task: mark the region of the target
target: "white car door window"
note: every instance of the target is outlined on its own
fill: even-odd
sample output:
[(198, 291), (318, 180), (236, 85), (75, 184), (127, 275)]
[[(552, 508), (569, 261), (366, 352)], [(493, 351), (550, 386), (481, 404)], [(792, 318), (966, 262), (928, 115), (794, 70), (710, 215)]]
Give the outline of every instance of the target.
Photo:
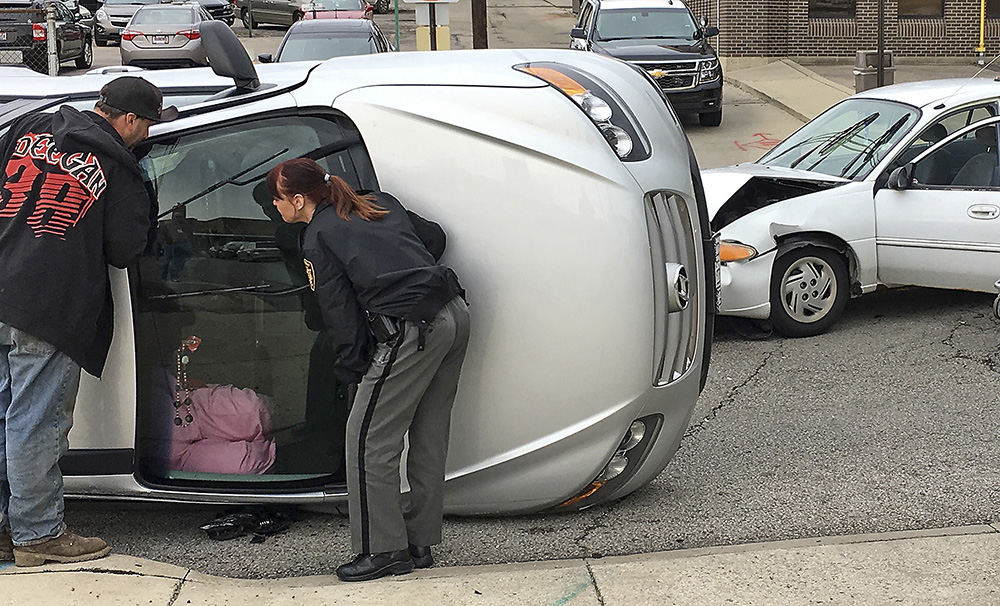
[(879, 279), (885, 284), (923, 286), (991, 292), (1000, 260), (1000, 159), (997, 142), (999, 118), (991, 118), (963, 128), (917, 157), (914, 163), (914, 174), (923, 177), (903, 190), (879, 189), (875, 197), (877, 254)]

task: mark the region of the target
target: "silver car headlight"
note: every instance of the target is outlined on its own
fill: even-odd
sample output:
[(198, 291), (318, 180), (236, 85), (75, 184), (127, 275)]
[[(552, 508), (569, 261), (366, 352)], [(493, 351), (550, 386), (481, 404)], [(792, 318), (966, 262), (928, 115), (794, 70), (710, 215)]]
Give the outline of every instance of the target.
[(721, 71), (718, 59), (711, 59), (707, 60), (699, 60), (699, 78), (701, 83), (709, 82), (717, 80), (721, 77)]
[(99, 20), (104, 21), (108, 21), (109, 19), (108, 15), (104, 9), (98, 9), (96, 13), (96, 18)]
[(535, 76), (563, 93), (572, 100), (594, 124), (618, 157), (624, 161), (635, 161), (648, 159), (650, 155), (649, 146), (642, 130), (623, 102), (608, 86), (594, 78), (566, 65), (553, 62), (538, 62), (513, 66), (517, 70)]

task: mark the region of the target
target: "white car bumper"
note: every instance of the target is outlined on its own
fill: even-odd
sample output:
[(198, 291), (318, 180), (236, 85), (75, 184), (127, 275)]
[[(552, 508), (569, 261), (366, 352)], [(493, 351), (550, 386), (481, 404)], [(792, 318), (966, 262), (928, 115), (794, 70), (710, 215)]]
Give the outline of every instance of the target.
[(720, 315), (736, 316), (759, 319), (767, 319), (770, 314), (769, 294), (771, 271), (777, 250), (772, 250), (748, 261), (740, 262), (731, 262), (723, 264), (721, 270), (721, 300)]

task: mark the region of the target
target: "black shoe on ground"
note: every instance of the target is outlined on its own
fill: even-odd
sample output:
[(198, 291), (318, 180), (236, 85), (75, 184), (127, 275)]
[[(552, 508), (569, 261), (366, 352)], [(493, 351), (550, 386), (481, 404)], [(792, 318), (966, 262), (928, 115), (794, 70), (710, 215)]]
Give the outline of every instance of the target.
[(409, 547), (409, 553), (412, 559), (415, 568), (420, 569), (428, 568), (433, 566), (434, 562), (430, 547), (411, 545)]
[(407, 549), (398, 551), (370, 554), (359, 554), (350, 562), (339, 566), (336, 570), (337, 577), (343, 581), (363, 581), (376, 579), (389, 575), (400, 575), (410, 573), (414, 568), (414, 563)]

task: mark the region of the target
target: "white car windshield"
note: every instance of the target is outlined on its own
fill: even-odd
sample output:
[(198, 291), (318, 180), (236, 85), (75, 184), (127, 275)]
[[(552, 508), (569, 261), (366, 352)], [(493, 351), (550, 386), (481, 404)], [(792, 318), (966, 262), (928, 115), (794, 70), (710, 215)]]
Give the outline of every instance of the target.
[(694, 39), (694, 35), (698, 28), (688, 10), (679, 9), (616, 9), (600, 10), (597, 15), (595, 37), (600, 40), (635, 39)]
[(763, 165), (801, 169), (855, 180), (864, 179), (886, 154), (915, 124), (919, 117), (919, 109), (900, 103), (871, 99), (848, 99), (824, 112), (763, 156), (757, 163)]

